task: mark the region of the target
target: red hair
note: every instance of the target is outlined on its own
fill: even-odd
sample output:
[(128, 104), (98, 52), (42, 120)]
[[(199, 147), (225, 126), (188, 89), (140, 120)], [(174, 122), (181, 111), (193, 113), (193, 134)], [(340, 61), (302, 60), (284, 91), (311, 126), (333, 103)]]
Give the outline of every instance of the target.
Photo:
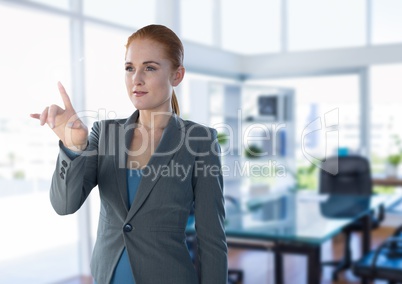
[[(127, 40), (126, 51), (133, 40), (138, 39), (147, 39), (152, 40), (161, 44), (164, 48), (165, 54), (172, 64), (173, 68), (178, 68), (183, 65), (184, 54), (184, 50), (183, 45), (181, 41), (177, 35), (170, 29), (165, 26), (153, 24), (154, 25), (149, 25), (142, 28), (133, 33)], [(172, 100), (171, 102), (173, 111), (178, 115), (180, 115), (180, 112), (177, 98), (175, 93), (173, 89)]]

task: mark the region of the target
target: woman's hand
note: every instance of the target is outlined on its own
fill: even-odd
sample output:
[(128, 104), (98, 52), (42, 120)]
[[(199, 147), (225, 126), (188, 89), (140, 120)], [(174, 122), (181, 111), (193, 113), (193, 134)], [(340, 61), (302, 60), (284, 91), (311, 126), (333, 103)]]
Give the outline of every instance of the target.
[(74, 109), (63, 85), (58, 81), (58, 88), (64, 104), (65, 110), (55, 104), (45, 108), (41, 114), (37, 113), (29, 115), (33, 118), (40, 120), (40, 125), (48, 124), (49, 126), (68, 149), (75, 151), (81, 151), (85, 149), (87, 145), (88, 135), (88, 131), (87, 127), (79, 118)]

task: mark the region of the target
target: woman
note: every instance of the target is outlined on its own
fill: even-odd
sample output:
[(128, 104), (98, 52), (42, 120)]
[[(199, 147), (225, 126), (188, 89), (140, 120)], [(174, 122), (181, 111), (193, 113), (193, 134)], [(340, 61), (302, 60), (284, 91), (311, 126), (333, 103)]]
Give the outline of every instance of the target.
[[(223, 284), (227, 283), (227, 249), (224, 228), (224, 215), (223, 186), (219, 156), (220, 149), (217, 142), (215, 130), (180, 118), (177, 101), (173, 88), (180, 84), (185, 74), (183, 63), (183, 47), (179, 38), (169, 28), (159, 25), (149, 25), (137, 31), (127, 39), (125, 64), (127, 93), (136, 110), (128, 119), (99, 121), (94, 123), (89, 138), (87, 128), (77, 116), (66, 92), (60, 82), (58, 87), (66, 109), (53, 105), (48, 107), (40, 114), (31, 114), (33, 118), (39, 119), (41, 125), (48, 124), (60, 139), (60, 151), (50, 190), (51, 203), (57, 213), (61, 215), (74, 213), (79, 209), (95, 186), (99, 188), (101, 203), (97, 237), (92, 257), (91, 267), (94, 278), (98, 284), (111, 283), (133, 283), (142, 284), (169, 283), (173, 284), (212, 283)], [(190, 210), (194, 210), (199, 260), (199, 277), (194, 267), (185, 242), (185, 229)]]

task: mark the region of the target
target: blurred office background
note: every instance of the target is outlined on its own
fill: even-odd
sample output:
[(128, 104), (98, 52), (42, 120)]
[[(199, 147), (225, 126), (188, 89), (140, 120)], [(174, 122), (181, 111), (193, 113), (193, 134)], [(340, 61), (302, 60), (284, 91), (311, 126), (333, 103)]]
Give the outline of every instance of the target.
[[(258, 94), (291, 93), (288, 126), (285, 160), (293, 167), (291, 172), (299, 187), (316, 190), (317, 168), (309, 157), (321, 158), (340, 150), (369, 157), (374, 174), (385, 174), (389, 155), (397, 154), (402, 115), (402, 1), (396, 0), (168, 0), (9, 0), (0, 0), (0, 92), (1, 96), (0, 113), (0, 283), (55, 283), (79, 275), (89, 275), (88, 263), (96, 231), (99, 202), (96, 190), (91, 193), (90, 201), (76, 215), (60, 217), (52, 210), (47, 194), (58, 151), (57, 139), (51, 130), (29, 117), (30, 113), (42, 111), (46, 105), (62, 103), (55, 83), (61, 80), (72, 98), (75, 107), (88, 123), (98, 119), (129, 116), (134, 110), (127, 97), (124, 82), (124, 57), (126, 38), (138, 28), (151, 23), (166, 24), (184, 40), (186, 77), (177, 91), (183, 117), (217, 128), (224, 124), (233, 126), (240, 135), (239, 124), (256, 115)], [(302, 139), (313, 122), (317, 124), (307, 138)], [(243, 153), (237, 146), (235, 154), (243, 158)], [(391, 193), (398, 189), (376, 188)]]

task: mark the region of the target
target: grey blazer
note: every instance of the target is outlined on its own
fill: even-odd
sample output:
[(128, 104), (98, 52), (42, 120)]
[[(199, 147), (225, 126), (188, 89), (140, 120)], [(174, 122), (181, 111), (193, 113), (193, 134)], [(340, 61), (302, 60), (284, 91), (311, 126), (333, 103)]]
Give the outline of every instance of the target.
[[(92, 257), (91, 266), (92, 273), (98, 284), (110, 283), (113, 272), (124, 247), (126, 247), (137, 284), (215, 284), (227, 284), (227, 248), (224, 227), (224, 213), (223, 183), (219, 153), (220, 149), (216, 137), (216, 130), (180, 118), (173, 114), (164, 130), (160, 142), (143, 173), (134, 202), (129, 210), (127, 203), (127, 178), (126, 165), (128, 149), (132, 139), (139, 112), (135, 111), (131, 117), (121, 120), (107, 120), (95, 122), (90, 135), (88, 148), (78, 157), (72, 160), (61, 149), (51, 183), (50, 198), (54, 210), (60, 215), (71, 214), (79, 209), (95, 186), (98, 186), (101, 202), (97, 238)], [(200, 266), (200, 280), (192, 263), (185, 241), (185, 228), (193, 202), (194, 209)]]

